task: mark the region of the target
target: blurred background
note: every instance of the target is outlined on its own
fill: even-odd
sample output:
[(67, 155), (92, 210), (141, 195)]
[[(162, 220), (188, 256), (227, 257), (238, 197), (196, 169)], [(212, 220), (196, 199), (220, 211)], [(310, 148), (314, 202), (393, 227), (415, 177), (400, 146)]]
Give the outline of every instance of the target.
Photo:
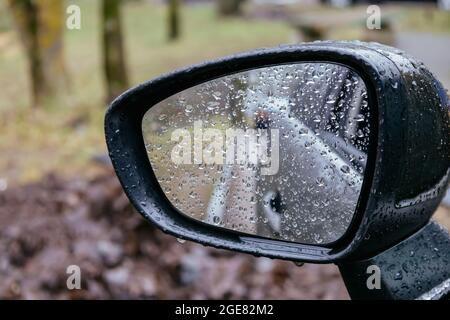
[[(212, 249), (166, 236), (147, 223), (131, 208), (116, 179), (107, 156), (103, 130), (103, 119), (107, 104), (125, 89), (163, 73), (180, 67), (244, 50), (290, 43), (328, 39), (375, 41), (398, 47), (422, 60), (446, 87), (450, 89), (450, 4), (448, 0), (397, 2), (376, 1), (377, 7), (370, 7), (367, 1), (353, 0), (115, 0), (0, 0), (0, 298), (38, 299), (43, 298), (73, 299), (84, 298), (234, 298), (347, 299), (348, 295), (336, 267), (331, 265), (308, 265), (298, 267), (291, 263)], [(82, 290), (68, 290), (66, 268), (70, 265), (78, 265), (82, 272)], [(448, 196), (434, 217), (450, 227), (450, 200)], [(380, 12), (380, 29), (371, 27), (376, 20)]]

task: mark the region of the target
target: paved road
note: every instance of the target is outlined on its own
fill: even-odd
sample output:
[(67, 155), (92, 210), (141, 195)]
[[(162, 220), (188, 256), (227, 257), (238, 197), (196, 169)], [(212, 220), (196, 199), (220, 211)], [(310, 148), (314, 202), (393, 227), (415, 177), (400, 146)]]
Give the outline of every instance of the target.
[(424, 62), (434, 74), (443, 84), (446, 88), (450, 90), (450, 56), (449, 52), (450, 46), (450, 35), (445, 34), (421, 33), (398, 33), (396, 47), (402, 49), (416, 57)]

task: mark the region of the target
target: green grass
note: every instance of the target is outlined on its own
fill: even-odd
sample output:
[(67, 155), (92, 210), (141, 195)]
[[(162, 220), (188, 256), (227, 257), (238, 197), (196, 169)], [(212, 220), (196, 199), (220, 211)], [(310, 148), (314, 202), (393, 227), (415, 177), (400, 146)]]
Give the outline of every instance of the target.
[[(65, 50), (66, 62), (71, 84), (70, 92), (64, 93), (63, 101), (40, 110), (31, 110), (26, 60), (17, 36), (5, 22), (0, 31), (0, 105), (0, 177), (6, 177), (11, 184), (37, 180), (45, 174), (54, 171), (68, 176), (81, 174), (90, 175), (98, 170), (90, 160), (93, 155), (106, 152), (103, 130), (103, 118), (105, 110), (103, 76), (101, 66), (101, 37), (99, 25), (99, 1), (89, 0), (74, 0), (69, 2), (81, 5), (82, 30), (65, 30)], [(266, 46), (272, 46), (290, 41), (291, 29), (281, 22), (253, 21), (238, 18), (228, 19), (218, 19), (212, 6), (183, 6), (182, 11), (182, 34), (180, 39), (174, 42), (167, 42), (166, 35), (165, 7), (144, 1), (126, 2), (122, 11), (126, 49), (127, 66), (132, 85), (180, 67), (240, 51)], [(5, 0), (0, 0), (0, 9), (5, 16)]]

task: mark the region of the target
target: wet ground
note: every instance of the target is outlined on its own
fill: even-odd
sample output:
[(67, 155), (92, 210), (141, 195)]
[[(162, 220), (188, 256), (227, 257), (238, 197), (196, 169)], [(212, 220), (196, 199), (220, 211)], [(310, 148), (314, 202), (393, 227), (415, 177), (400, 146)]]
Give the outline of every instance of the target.
[[(201, 299), (205, 298), (294, 299), (347, 299), (348, 295), (336, 267), (332, 265), (306, 265), (300, 268), (290, 262), (278, 261), (209, 248), (188, 242), (182, 243), (152, 227), (133, 211), (113, 174), (109, 172), (91, 181), (77, 180), (66, 181), (54, 176), (48, 176), (41, 183), (15, 188), (8, 188), (0, 193), (0, 298), (40, 299), (45, 298), (69, 299), (88, 298), (187, 298)], [(67, 277), (66, 270), (69, 265), (78, 265), (81, 269), (82, 290), (68, 290), (66, 285)]]

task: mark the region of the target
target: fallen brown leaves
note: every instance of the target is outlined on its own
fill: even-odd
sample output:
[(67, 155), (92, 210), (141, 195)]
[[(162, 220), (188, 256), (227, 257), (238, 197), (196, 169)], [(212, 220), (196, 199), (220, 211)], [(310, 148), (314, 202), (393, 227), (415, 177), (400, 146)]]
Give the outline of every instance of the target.
[[(331, 265), (306, 265), (300, 268), (289, 262), (273, 260), (204, 247), (190, 242), (180, 243), (156, 229), (133, 211), (113, 174), (109, 173), (90, 181), (78, 180), (66, 181), (55, 176), (49, 176), (39, 183), (7, 190), (0, 193), (0, 298), (40, 299), (45, 298), (70, 299), (144, 298), (231, 299), (347, 299), (348, 295), (336, 267)], [(80, 266), (82, 274), (82, 290), (68, 290), (66, 286), (66, 267), (74, 264)]]

